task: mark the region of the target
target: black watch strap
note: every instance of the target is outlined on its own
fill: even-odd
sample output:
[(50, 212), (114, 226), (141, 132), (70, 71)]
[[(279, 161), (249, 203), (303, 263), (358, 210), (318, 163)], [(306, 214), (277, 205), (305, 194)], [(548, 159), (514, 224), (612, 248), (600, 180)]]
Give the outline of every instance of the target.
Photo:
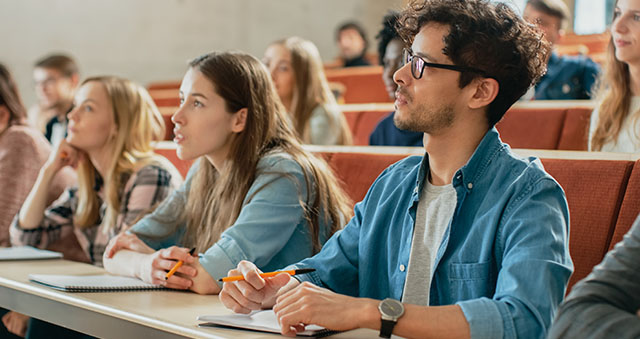
[(379, 336), (382, 338), (390, 338), (394, 328), (396, 324), (396, 322), (397, 321), (381, 319), (381, 327)]

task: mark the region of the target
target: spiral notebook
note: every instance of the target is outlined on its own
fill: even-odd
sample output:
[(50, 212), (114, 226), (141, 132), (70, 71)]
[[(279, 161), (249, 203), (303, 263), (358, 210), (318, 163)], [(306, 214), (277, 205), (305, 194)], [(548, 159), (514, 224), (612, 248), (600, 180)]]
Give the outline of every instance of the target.
[[(235, 314), (216, 316), (199, 316), (197, 320), (206, 322), (197, 325), (201, 327), (222, 327), (239, 329), (275, 333), (281, 333), (280, 326), (272, 309), (271, 310), (257, 311), (247, 315), (243, 314)], [(298, 336), (317, 337), (322, 337), (337, 333), (337, 331), (330, 330), (320, 326), (314, 325), (308, 325), (303, 332), (296, 333)]]
[(135, 278), (109, 275), (92, 275), (82, 276), (60, 275), (36, 274), (29, 274), (29, 280), (58, 290), (69, 292), (106, 292), (129, 291), (154, 290), (159, 290), (168, 289), (163, 286), (150, 284)]

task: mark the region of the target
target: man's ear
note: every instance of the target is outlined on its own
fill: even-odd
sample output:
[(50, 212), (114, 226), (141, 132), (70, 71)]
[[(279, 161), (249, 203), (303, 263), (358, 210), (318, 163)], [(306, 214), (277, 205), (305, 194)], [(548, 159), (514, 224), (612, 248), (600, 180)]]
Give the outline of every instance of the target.
[(495, 99), (498, 94), (499, 90), (499, 84), (497, 80), (490, 78), (480, 78), (473, 81), (477, 84), (474, 85), (475, 92), (469, 101), (468, 106), (473, 109), (481, 108), (489, 105)]
[(234, 113), (232, 120), (232, 124), (231, 131), (237, 133), (238, 133), (242, 132), (245, 128), (247, 119), (248, 110), (247, 108), (243, 108)]
[(76, 88), (78, 86), (80, 79), (78, 74), (76, 73), (77, 74), (72, 74), (70, 78), (71, 82), (72, 88)]

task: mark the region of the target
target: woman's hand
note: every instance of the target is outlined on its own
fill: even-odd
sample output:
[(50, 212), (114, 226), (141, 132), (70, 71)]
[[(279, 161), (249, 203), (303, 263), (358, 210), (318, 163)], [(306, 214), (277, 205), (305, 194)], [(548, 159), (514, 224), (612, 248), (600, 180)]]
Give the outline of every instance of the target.
[(155, 252), (152, 248), (148, 246), (140, 239), (134, 234), (124, 232), (119, 234), (115, 237), (110, 240), (105, 250), (104, 255), (105, 259), (109, 259), (113, 257), (114, 254), (120, 250), (125, 249), (141, 253), (147, 254), (151, 254)]
[(62, 139), (55, 152), (52, 152), (49, 158), (43, 167), (49, 171), (53, 174), (57, 173), (60, 169), (66, 166), (70, 166), (76, 168), (79, 162), (86, 157), (85, 153), (79, 150), (67, 142), (66, 139)]
[[(193, 286), (193, 279), (197, 274), (197, 269), (192, 266), (197, 260), (189, 254), (190, 249), (173, 246), (172, 247), (160, 250), (146, 256), (140, 264), (140, 269), (137, 275), (140, 279), (146, 282), (158, 285), (162, 285), (169, 288), (186, 290)], [(167, 279), (165, 278), (168, 271), (181, 260), (185, 263), (177, 270), (177, 272)]]

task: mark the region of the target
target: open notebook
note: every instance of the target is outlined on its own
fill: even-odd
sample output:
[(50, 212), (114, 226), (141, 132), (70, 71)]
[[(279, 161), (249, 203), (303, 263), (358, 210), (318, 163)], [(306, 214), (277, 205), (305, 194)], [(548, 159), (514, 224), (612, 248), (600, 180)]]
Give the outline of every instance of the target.
[(109, 275), (92, 275), (82, 276), (60, 275), (30, 274), (29, 280), (55, 289), (70, 292), (104, 292), (127, 291), (154, 290), (168, 289), (160, 285), (155, 285), (147, 283), (135, 278)]
[[(280, 333), (280, 327), (276, 318), (275, 313), (271, 310), (264, 310), (262, 311), (257, 311), (247, 315), (241, 314), (236, 314), (216, 316), (199, 316), (197, 320), (206, 322), (198, 325), (202, 327), (225, 327), (265, 332), (276, 333)], [(299, 332), (297, 336), (311, 336), (316, 337), (330, 335), (338, 332), (314, 325), (307, 325), (305, 332)]]
[(38, 249), (33, 247), (25, 246), (19, 246), (15, 247), (0, 248), (0, 261), (27, 260), (52, 259), (58, 259), (63, 257), (62, 253), (45, 250)]

